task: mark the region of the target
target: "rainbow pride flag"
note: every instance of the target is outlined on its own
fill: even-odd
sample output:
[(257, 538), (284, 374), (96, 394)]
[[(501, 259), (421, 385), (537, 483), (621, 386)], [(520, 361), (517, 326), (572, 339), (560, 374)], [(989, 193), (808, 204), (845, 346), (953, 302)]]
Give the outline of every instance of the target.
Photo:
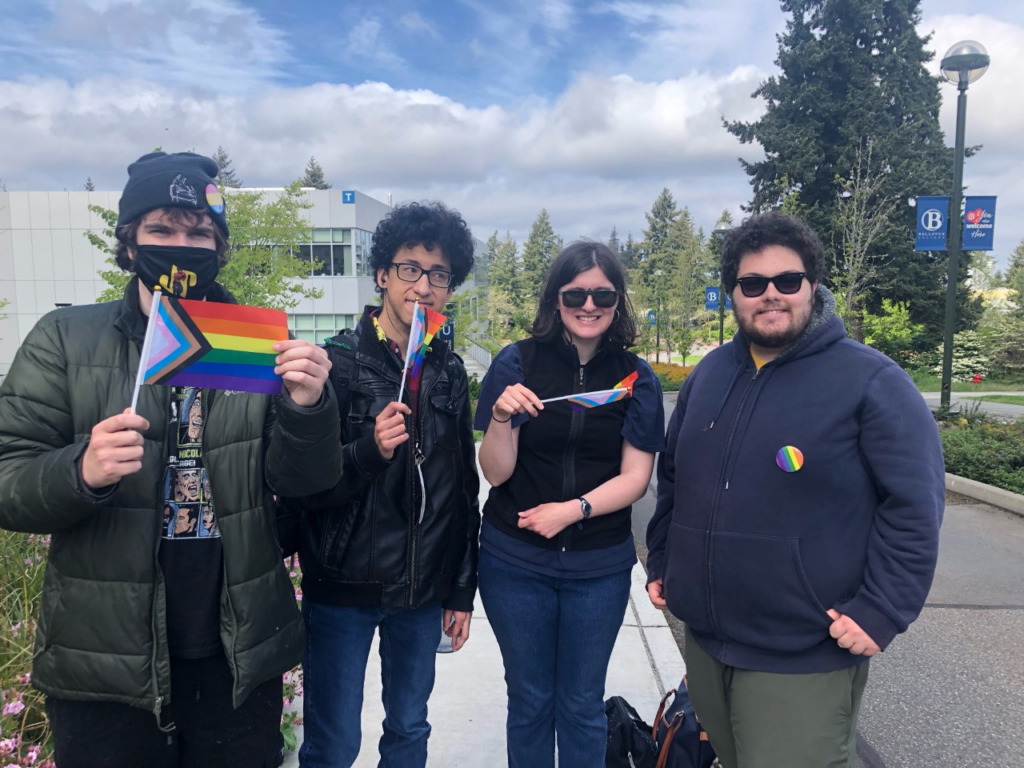
[(585, 408), (592, 408), (608, 404), (629, 397), (631, 393), (629, 389), (623, 387), (609, 390), (589, 392), (576, 395), (569, 396), (565, 398), (573, 406), (573, 410), (579, 410)]
[(434, 337), (447, 320), (446, 316), (431, 309), (421, 307), (420, 311), (425, 314), (419, 330), (423, 332), (412, 363), (411, 375), (415, 377), (419, 376), (424, 357)]
[(281, 394), (282, 378), (274, 372), (276, 354), (271, 347), (274, 343), (288, 338), (287, 316), (283, 311), (221, 303), (180, 299), (164, 296), (158, 290), (154, 296), (140, 367), (142, 383), (169, 386), (185, 386), (249, 392), (272, 395)]
[(616, 384), (613, 389), (625, 388), (629, 391), (629, 395), (632, 396), (633, 387), (638, 377), (638, 371), (634, 371), (634, 372)]

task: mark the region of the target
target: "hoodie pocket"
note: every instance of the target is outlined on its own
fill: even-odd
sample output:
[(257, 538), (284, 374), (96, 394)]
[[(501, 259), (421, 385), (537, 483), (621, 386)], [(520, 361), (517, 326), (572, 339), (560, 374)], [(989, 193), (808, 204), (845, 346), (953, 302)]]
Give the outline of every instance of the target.
[(664, 594), (671, 612), (695, 631), (706, 634), (714, 633), (709, 610), (707, 585), (708, 581), (706, 552), (707, 534), (705, 530), (686, 527), (673, 522), (670, 526), (669, 537), (666, 548)]
[(831, 619), (813, 591), (802, 566), (798, 539), (733, 533), (718, 533), (714, 536), (712, 554), (713, 598), (719, 629), (726, 638), (749, 646), (787, 653), (798, 652), (811, 648), (827, 638)]

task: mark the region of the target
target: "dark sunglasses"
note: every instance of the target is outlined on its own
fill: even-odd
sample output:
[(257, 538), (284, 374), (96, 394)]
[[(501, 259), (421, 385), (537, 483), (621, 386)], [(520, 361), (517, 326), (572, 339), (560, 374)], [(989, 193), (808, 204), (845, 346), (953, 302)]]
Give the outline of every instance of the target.
[(592, 297), (595, 306), (601, 308), (610, 308), (615, 306), (618, 300), (618, 292), (610, 289), (568, 289), (559, 292), (563, 305), (567, 308), (580, 308), (584, 306), (588, 295)]
[(800, 290), (803, 280), (807, 274), (803, 272), (787, 272), (772, 277), (752, 276), (740, 278), (736, 281), (745, 297), (751, 298), (758, 297), (764, 294), (769, 283), (773, 284), (779, 293), (787, 295), (795, 294)]

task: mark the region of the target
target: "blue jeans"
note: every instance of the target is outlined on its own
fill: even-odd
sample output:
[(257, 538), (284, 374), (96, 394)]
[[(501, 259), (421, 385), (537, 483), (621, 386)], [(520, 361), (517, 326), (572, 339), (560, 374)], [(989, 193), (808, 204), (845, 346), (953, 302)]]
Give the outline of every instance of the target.
[(591, 579), (558, 579), (515, 566), (482, 549), (479, 562), (479, 590), (491, 625), (501, 649), (508, 692), (507, 743), (509, 768), (554, 768), (556, 732), (559, 768), (592, 768), (604, 765), (608, 726), (604, 708), (604, 694), (607, 666), (627, 608), (630, 585), (630, 570)]
[(379, 742), (380, 768), (423, 768), (426, 764), (430, 726), (427, 720), (427, 703), (435, 681), (435, 655), (441, 635), (442, 607), (438, 602), (413, 610), (343, 607), (303, 601), (302, 611), (308, 635), (303, 663), (304, 677), (303, 713), (305, 738), (299, 752), (300, 765), (306, 768), (349, 768), (356, 761), (361, 745), (361, 717), (366, 666), (374, 633), (379, 627), (384, 709), (383, 735)]

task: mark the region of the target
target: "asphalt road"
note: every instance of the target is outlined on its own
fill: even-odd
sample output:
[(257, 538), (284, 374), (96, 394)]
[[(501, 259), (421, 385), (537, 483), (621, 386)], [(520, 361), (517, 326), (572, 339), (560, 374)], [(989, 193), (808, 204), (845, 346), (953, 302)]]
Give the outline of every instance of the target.
[[(985, 505), (960, 504), (948, 499), (940, 541), (940, 556), (935, 580), (923, 615), (882, 654), (874, 658), (861, 714), (857, 768), (1021, 768), (1024, 764), (1024, 544), (1024, 519)], [(646, 528), (654, 509), (655, 498), (652, 492), (634, 506), (633, 529), (642, 553)], [(674, 394), (665, 397), (667, 415), (674, 406)]]
[[(976, 408), (1004, 420), (1013, 420), (1024, 418), (1024, 406), (983, 400), (977, 400), (988, 395), (1006, 394), (1013, 395), (1024, 395), (1020, 392), (962, 393), (953, 392), (950, 396), (950, 406), (952, 410)], [(929, 407), (934, 409), (939, 407), (941, 395), (937, 392), (921, 393)]]

